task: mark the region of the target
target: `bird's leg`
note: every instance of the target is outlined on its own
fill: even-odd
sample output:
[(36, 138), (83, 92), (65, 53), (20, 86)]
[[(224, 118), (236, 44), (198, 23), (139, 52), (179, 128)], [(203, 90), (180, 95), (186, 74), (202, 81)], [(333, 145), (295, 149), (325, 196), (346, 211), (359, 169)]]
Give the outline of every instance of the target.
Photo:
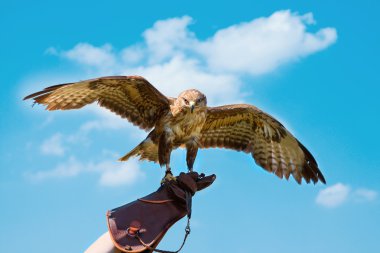
[(170, 164), (170, 157), (172, 149), (172, 145), (171, 140), (166, 132), (164, 132), (161, 136), (159, 140), (158, 154), (159, 158), (159, 162), (161, 167), (165, 165), (166, 167), (165, 175), (163, 179), (161, 180), (161, 184), (167, 181), (175, 180), (175, 178), (172, 173), (171, 171)]
[(186, 160), (189, 172), (192, 172), (193, 170), (193, 165), (197, 154), (198, 148), (198, 147), (195, 141), (191, 141), (186, 144), (187, 152)]

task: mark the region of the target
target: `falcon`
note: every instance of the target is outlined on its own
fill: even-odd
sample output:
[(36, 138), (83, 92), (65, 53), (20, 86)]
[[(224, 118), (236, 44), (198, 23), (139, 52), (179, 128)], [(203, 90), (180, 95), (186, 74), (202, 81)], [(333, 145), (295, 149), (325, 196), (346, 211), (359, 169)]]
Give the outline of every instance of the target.
[(290, 175), (301, 185), (302, 177), (306, 183), (326, 182), (312, 154), (278, 121), (268, 114), (251, 105), (245, 104), (237, 104), (212, 107), (207, 107), (207, 98), (203, 93), (195, 89), (191, 89), (181, 92), (177, 98), (166, 97), (145, 79), (139, 76), (109, 76), (72, 83), (61, 84), (48, 87), (41, 91), (28, 95), (24, 99), (33, 99), (35, 103), (45, 105), (47, 110), (59, 110), (78, 109), (95, 102), (129, 121), (144, 130), (150, 131), (146, 139), (119, 160), (125, 161), (132, 157), (159, 163), (161, 167), (166, 166), (165, 178), (172, 177), (170, 166), (170, 157), (172, 150), (182, 146), (187, 149), (186, 159), (188, 170), (192, 172), (195, 159), (199, 148), (203, 149), (216, 147), (242, 151), (251, 155), (259, 166), (281, 178), (289, 179)]

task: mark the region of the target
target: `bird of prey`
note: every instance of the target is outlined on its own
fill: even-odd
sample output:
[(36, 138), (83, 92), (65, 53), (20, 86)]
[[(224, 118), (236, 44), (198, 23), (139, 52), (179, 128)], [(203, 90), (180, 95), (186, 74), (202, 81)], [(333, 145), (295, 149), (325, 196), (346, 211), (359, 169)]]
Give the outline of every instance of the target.
[(145, 79), (139, 76), (109, 76), (77, 82), (55, 85), (25, 97), (24, 99), (33, 99), (37, 103), (45, 105), (47, 110), (59, 110), (78, 109), (95, 102), (133, 123), (146, 131), (150, 131), (146, 139), (119, 160), (125, 161), (134, 156), (138, 156), (142, 160), (157, 162), (162, 166), (166, 166), (166, 176), (170, 177), (170, 155), (173, 149), (184, 146), (187, 150), (186, 160), (189, 171), (193, 171), (193, 165), (199, 148), (210, 148), (215, 147), (231, 149), (251, 154), (258, 165), (281, 178), (289, 179), (290, 175), (301, 185), (302, 177), (307, 183), (320, 181), (325, 184), (325, 179), (320, 170), (316, 161), (310, 152), (278, 121), (268, 114), (251, 105), (245, 104), (226, 105), (215, 107), (208, 107), (206, 96), (196, 89), (191, 89), (181, 92), (177, 98), (166, 97)]

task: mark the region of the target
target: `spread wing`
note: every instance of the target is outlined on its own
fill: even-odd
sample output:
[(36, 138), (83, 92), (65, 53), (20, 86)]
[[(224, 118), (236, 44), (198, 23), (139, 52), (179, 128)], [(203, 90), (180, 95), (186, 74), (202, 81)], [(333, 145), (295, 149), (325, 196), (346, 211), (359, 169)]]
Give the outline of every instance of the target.
[(216, 147), (227, 148), (248, 153), (251, 153), (257, 164), (281, 178), (285, 177), (287, 180), (291, 174), (300, 185), (303, 177), (308, 184), (312, 180), (314, 184), (319, 181), (326, 183), (324, 178), (314, 158), (311, 154), (290, 132), (286, 130), (284, 126), (272, 117), (255, 107), (250, 105), (241, 104), (239, 105), (229, 105), (217, 107), (209, 107), (206, 121), (201, 132), (200, 143), (205, 148)]
[(23, 99), (28, 99), (32, 98), (37, 103), (45, 105), (47, 110), (60, 110), (77, 109), (97, 101), (99, 105), (108, 109), (133, 123), (141, 128), (148, 130), (154, 126), (156, 122), (163, 114), (169, 110), (169, 99), (162, 94), (145, 79), (138, 76), (111, 76), (71, 83), (56, 85), (48, 87), (41, 91), (30, 95)]

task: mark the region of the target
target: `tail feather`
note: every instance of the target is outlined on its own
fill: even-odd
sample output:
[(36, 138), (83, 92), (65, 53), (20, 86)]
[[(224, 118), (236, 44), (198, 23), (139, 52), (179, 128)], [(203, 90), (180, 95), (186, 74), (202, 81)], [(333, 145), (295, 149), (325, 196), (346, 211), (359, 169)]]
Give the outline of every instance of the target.
[(137, 146), (125, 155), (118, 160), (121, 161), (126, 161), (130, 158), (132, 157), (139, 156), (139, 160), (145, 160), (152, 161), (157, 163), (158, 161), (158, 146), (154, 143), (152, 142), (150, 138), (148, 138), (142, 142)]
[(130, 158), (134, 156), (138, 156), (139, 154), (140, 149), (140, 145), (137, 146), (125, 155), (123, 157), (119, 158), (119, 161), (126, 161)]

